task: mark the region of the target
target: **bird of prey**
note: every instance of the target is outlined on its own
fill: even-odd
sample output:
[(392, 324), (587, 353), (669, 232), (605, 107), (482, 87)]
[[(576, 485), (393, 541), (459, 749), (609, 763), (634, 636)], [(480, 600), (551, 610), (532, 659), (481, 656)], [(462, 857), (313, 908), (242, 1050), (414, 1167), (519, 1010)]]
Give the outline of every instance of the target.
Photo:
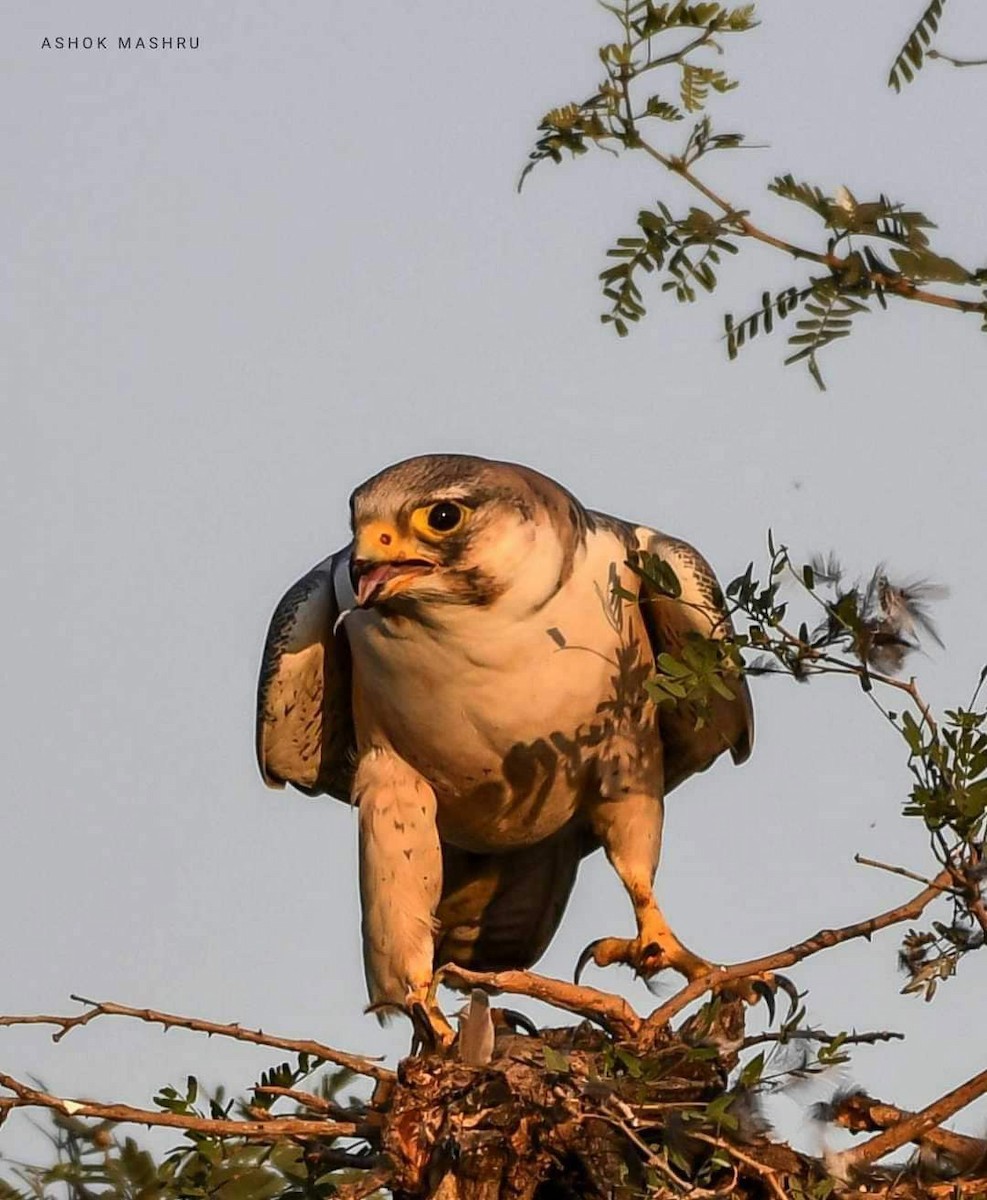
[[(710, 966), (677, 940), (653, 897), (666, 793), (728, 750), (738, 764), (750, 754), (753, 724), (749, 693), (739, 668), (727, 666), (699, 715), (691, 702), (658, 703), (645, 687), (659, 655), (677, 656), (697, 639), (711, 646), (732, 634), (720, 587), (702, 555), (680, 539), (585, 509), (563, 486), (529, 468), (466, 455), (420, 456), (392, 465), (357, 488), (351, 497), (352, 541), (301, 578), (279, 602), (269, 629), (259, 682), (257, 748), (261, 772), (268, 785), (333, 796), (358, 806), (364, 966), (372, 1009), (426, 1012), (442, 1037), (449, 1030), (434, 1000), (433, 972), (445, 962), (480, 971), (530, 967), (542, 954), (558, 926), (582, 858), (601, 846), (630, 896), (637, 925), (635, 938), (604, 937), (585, 952), (600, 966), (625, 961), (646, 977), (668, 966), (692, 979)], [(662, 588), (639, 567), (657, 561), (675, 584)]]

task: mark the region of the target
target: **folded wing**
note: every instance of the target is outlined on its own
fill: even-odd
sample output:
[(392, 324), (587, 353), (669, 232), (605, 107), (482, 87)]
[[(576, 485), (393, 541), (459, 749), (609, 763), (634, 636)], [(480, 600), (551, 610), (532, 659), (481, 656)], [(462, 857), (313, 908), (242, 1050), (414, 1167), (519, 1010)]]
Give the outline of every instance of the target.
[[(696, 549), (684, 541), (650, 529), (640, 527), (634, 530), (640, 553), (657, 556), (673, 570), (682, 593), (677, 597), (664, 594), (642, 580), (641, 609), (655, 657), (664, 652), (678, 658), (691, 633), (715, 640), (732, 637), (733, 631), (720, 587), (709, 564)], [(688, 703), (661, 706), (660, 725), (664, 752), (666, 792), (696, 772), (704, 770), (725, 750), (729, 750), (735, 763), (743, 763), (751, 752), (754, 728), (753, 707), (747, 683), (739, 670), (727, 672), (723, 680), (733, 698), (713, 694), (706, 720), (697, 722), (697, 711)]]
[(340, 608), (335, 577), (346, 571), (350, 547), (324, 560), (293, 585), (278, 604), (269, 628), (261, 666), (257, 704), (257, 756), (261, 773), (267, 785), (279, 788), (289, 783), (307, 794), (326, 793), (349, 801), (354, 763), (355, 746), (352, 711), (352, 674), (350, 650), (344, 629), (336, 629)]

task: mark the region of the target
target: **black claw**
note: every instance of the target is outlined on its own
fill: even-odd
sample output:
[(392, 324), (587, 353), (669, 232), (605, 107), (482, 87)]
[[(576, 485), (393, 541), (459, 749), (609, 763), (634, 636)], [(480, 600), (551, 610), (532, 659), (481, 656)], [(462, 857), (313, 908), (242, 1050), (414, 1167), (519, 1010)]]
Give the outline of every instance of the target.
[(776, 988), (780, 988), (787, 994), (789, 1001), (789, 1010), (785, 1021), (789, 1021), (798, 1010), (801, 999), (801, 995), (792, 981), (783, 975), (775, 975), (775, 980)]
[(515, 1033), (522, 1029), (530, 1035), (534, 1037), (538, 1036), (538, 1030), (534, 1023), (524, 1014), (512, 1009), (502, 1009), (501, 1012), (505, 1022)]
[(752, 989), (765, 1003), (768, 1009), (769, 1017), (769, 1023), (773, 1022), (775, 1017), (775, 1012), (774, 989), (763, 980), (755, 980), (752, 984)]
[(601, 939), (597, 939), (585, 947), (579, 956), (575, 969), (573, 979), (574, 984), (579, 985), (581, 975), (587, 964), (591, 961), (595, 961), (595, 952), (600, 940)]
[[(418, 1001), (411, 1005), (409, 1013), (412, 1022), (415, 1040), (417, 1044), (417, 1052), (434, 1053), (438, 1047), (438, 1040), (434, 1029), (425, 1006)], [(412, 1054), (417, 1053), (413, 1047)]]

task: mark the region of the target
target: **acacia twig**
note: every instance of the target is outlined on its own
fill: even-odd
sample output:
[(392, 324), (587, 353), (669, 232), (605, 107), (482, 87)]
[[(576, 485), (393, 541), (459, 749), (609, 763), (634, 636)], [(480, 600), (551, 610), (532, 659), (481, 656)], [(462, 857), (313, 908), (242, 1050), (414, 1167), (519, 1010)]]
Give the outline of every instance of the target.
[(693, 1131), (691, 1135), (697, 1139), (723, 1151), (726, 1155), (739, 1161), (750, 1167), (764, 1179), (777, 1200), (789, 1200), (778, 1179), (778, 1173), (776, 1169), (743, 1152), (732, 1142), (697, 1131)]
[[(837, 1124), (854, 1132), (877, 1132), (886, 1130), (916, 1115), (862, 1093), (857, 1092), (843, 1098), (835, 1104), (831, 1119)], [(951, 1156), (955, 1161), (974, 1169), (987, 1162), (987, 1141), (974, 1137), (935, 1127), (918, 1136), (917, 1140)]]
[(53, 1041), (58, 1042), (75, 1028), (84, 1026), (99, 1016), (123, 1016), (154, 1024), (161, 1024), (165, 1029), (180, 1028), (308, 1055), (380, 1081), (392, 1081), (395, 1077), (394, 1072), (367, 1058), (339, 1051), (312, 1039), (289, 1039), (242, 1027), (238, 1023), (224, 1024), (143, 1008), (137, 1008), (112, 1002), (97, 1002), (72, 994), (71, 999), (90, 1006), (88, 1010), (73, 1017), (53, 1015), (0, 1016), (0, 1026), (43, 1024), (59, 1026), (59, 1031), (53, 1035)]
[(909, 901), (872, 918), (837, 929), (823, 929), (804, 941), (777, 953), (729, 966), (716, 967), (693, 980), (646, 1018), (643, 1027), (655, 1032), (690, 1003), (710, 990), (718, 990), (731, 983), (754, 976), (759, 976), (791, 966), (820, 951), (859, 937), (871, 938), (872, 934), (892, 925), (917, 918), (932, 901), (940, 896), (951, 880), (951, 873), (945, 868), (928, 886)]
[(361, 1123), (299, 1118), (277, 1118), (250, 1121), (208, 1118), (165, 1111), (147, 1110), (120, 1103), (103, 1103), (59, 1097), (30, 1086), (0, 1071), (0, 1085), (14, 1093), (14, 1097), (0, 1097), (0, 1111), (25, 1107), (50, 1109), (68, 1116), (95, 1118), (108, 1121), (177, 1128), (212, 1136), (230, 1136), (252, 1141), (272, 1142), (284, 1137), (301, 1138), (324, 1137), (365, 1137), (373, 1134), (372, 1128)]
[[(922, 883), (929, 887), (933, 886), (933, 880), (902, 867), (885, 863), (879, 860), (874, 860), (857, 853), (854, 856), (854, 863), (878, 869)], [(960, 894), (954, 886), (944, 886), (941, 890), (955, 896)]]
[[(815, 251), (778, 237), (760, 228), (696, 176), (682, 159), (664, 154), (638, 135), (636, 145), (669, 171), (679, 176), (722, 211), (738, 234), (776, 249), (797, 260), (804, 259), (826, 266), (837, 276), (849, 268), (849, 260), (834, 253)], [(864, 273), (872, 285), (884, 292), (896, 295), (901, 298), (982, 316), (987, 312), (987, 302), (967, 300), (928, 291), (919, 287), (904, 275), (869, 270)]]
[(257, 1085), (252, 1086), (251, 1091), (259, 1095), (268, 1095), (295, 1100), (298, 1104), (333, 1118), (343, 1120), (357, 1118), (366, 1119), (370, 1111), (364, 1105), (354, 1109), (348, 1109), (329, 1100), (308, 1091), (272, 1085)]
[(934, 49), (931, 49), (926, 52), (926, 57), (930, 59), (938, 59), (944, 61), (957, 68), (987, 66), (987, 59), (962, 59), (955, 57)]
[[(784, 1030), (764, 1033), (745, 1038), (742, 1048), (746, 1049), (756, 1045), (775, 1042), (783, 1044), (795, 1040), (803, 1040), (814, 1041), (826, 1044), (833, 1042), (839, 1035), (812, 1029), (798, 1029), (788, 1031)], [(903, 1033), (892, 1031), (874, 1031), (860, 1034), (853, 1034), (842, 1037), (841, 1045), (857, 1045), (861, 1044), (872, 1045), (882, 1042), (906, 1039)]]
[(494, 972), (477, 972), (452, 964), (447, 964), (439, 969), (442, 977), (459, 979), (468, 986), (488, 989), (496, 993), (503, 992), (532, 997), (598, 1023), (619, 1037), (634, 1037), (642, 1026), (642, 1020), (623, 998), (590, 987), (568, 983), (523, 970), (509, 970)]
[(920, 1141), (944, 1121), (987, 1091), (987, 1070), (984, 1070), (915, 1114), (901, 1114), (903, 1118), (870, 1140), (834, 1156), (831, 1167), (832, 1173), (845, 1178), (855, 1169), (875, 1162), (910, 1142)]

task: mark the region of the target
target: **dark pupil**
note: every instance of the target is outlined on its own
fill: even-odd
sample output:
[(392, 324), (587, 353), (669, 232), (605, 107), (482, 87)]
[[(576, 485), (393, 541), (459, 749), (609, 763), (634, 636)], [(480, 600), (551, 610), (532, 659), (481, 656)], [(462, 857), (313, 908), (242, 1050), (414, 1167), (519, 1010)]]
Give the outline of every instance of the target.
[(440, 532), (450, 531), (456, 527), (460, 520), (460, 511), (459, 506), (451, 503), (440, 503), (433, 506), (428, 513), (428, 523), (431, 528)]

